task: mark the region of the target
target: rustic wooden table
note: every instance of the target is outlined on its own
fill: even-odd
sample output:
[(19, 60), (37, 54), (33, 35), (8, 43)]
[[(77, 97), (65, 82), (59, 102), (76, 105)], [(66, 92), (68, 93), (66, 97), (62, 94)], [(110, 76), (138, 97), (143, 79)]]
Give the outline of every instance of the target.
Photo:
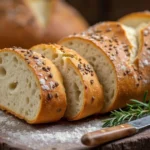
[(64, 150), (71, 149), (69, 150), (78, 149), (88, 149), (111, 150), (150, 150), (150, 129), (147, 129), (140, 133), (131, 137), (130, 137), (106, 144), (96, 148), (90, 148), (85, 146), (81, 144), (80, 139), (83, 134), (89, 131), (92, 131), (100, 129), (102, 125), (101, 118), (95, 117), (94, 120), (92, 116), (92, 118), (88, 118), (81, 121), (75, 122), (60, 121), (60, 122), (52, 124), (40, 125), (29, 125), (25, 122), (21, 121), (14, 117), (1, 111), (0, 112), (0, 150), (25, 149), (56, 150), (56, 149), (60, 150)]

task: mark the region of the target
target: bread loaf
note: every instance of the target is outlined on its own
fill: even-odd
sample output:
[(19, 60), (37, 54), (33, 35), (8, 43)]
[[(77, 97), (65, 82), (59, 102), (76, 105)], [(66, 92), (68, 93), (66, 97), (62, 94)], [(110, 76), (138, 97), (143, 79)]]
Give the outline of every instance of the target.
[(90, 28), (86, 31), (79, 34), (72, 35), (61, 40), (59, 43), (67, 47), (75, 50), (89, 61), (93, 66), (98, 76), (100, 82), (103, 86), (104, 90), (105, 100), (104, 109), (103, 107), (102, 113), (111, 111), (115, 109), (124, 107), (128, 103), (131, 98), (135, 98), (141, 100), (142, 100), (144, 92), (147, 90), (150, 90), (150, 68), (149, 70), (150, 60), (149, 42), (150, 31), (148, 26), (143, 25), (137, 29), (125, 26), (117, 22), (103, 22), (105, 23), (100, 23)]
[[(58, 41), (58, 40), (64, 36), (66, 36), (75, 32), (80, 32), (86, 29), (88, 25), (84, 18), (73, 8), (69, 5), (64, 2), (65, 1), (55, 0), (1, 0), (0, 3), (0, 42), (0, 48), (2, 48), (14, 46), (20, 46), (25, 48), (29, 48), (34, 45), (39, 43), (54, 42)], [(69, 19), (69, 24), (68, 22)]]
[(46, 45), (43, 44), (32, 47), (31, 49), (39, 53), (40, 53), (50, 59), (58, 68), (62, 74), (64, 81), (64, 85), (66, 90), (67, 100), (67, 109), (65, 115), (68, 119), (69, 120), (78, 120), (80, 119), (100, 112), (102, 108), (103, 104), (104, 101), (102, 88), (98, 81), (97, 77), (93, 69), (90, 64), (77, 53), (74, 51), (58, 45)]
[(55, 66), (51, 61), (36, 53), (29, 50), (18, 48), (6, 48), (1, 50), (0, 51), (0, 86), (1, 84), (0, 91), (0, 109), (5, 110), (19, 118), (26, 120), (30, 124), (50, 122), (58, 121), (59, 119), (63, 117), (66, 109), (66, 97), (64, 88), (62, 82), (62, 78), (59, 72)]
[(150, 12), (149, 11), (145, 11), (143, 12), (136, 12), (129, 14), (126, 15), (120, 18), (121, 19), (117, 20), (125, 25), (130, 26), (134, 28), (135, 28), (141, 24), (147, 23), (145, 24), (150, 23)]

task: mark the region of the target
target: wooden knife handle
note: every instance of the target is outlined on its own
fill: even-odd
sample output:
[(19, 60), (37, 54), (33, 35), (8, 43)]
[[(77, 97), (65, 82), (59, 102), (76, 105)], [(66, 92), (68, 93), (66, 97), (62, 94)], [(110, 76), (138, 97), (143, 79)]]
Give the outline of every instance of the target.
[(106, 128), (92, 132), (86, 133), (88, 134), (83, 135), (81, 139), (82, 143), (88, 146), (95, 146), (106, 143), (107, 142), (108, 142), (122, 138), (128, 136), (130, 136), (136, 133), (137, 132), (136, 128), (131, 125), (127, 124), (123, 124), (121, 125), (120, 125), (113, 127)]

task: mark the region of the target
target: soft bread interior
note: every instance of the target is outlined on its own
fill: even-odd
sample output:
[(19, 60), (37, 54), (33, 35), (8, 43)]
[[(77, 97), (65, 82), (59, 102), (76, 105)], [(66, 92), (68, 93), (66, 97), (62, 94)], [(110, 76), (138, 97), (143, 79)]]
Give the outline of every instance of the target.
[(98, 78), (100, 82), (103, 86), (104, 90), (105, 101), (105, 105), (104, 107), (108, 105), (114, 97), (116, 92), (116, 79), (115, 72), (113, 66), (109, 61), (107, 57), (101, 51), (97, 50), (97, 47), (83, 40), (78, 39), (74, 39), (63, 43), (63, 45), (67, 47), (75, 50), (82, 56), (87, 59), (89, 63), (93, 66), (95, 71), (96, 71)]
[(33, 12), (35, 16), (41, 25), (44, 27), (48, 24), (50, 17), (51, 14), (50, 13), (51, 11), (50, 10), (52, 5), (52, 1), (50, 0), (25, 0), (26, 3)]
[(130, 62), (133, 63), (137, 54), (138, 50), (138, 49), (137, 34), (135, 29), (132, 28), (124, 25), (122, 25), (122, 26), (125, 31), (125, 33), (128, 39), (132, 46), (133, 47), (129, 48), (131, 56), (130, 54)]
[(11, 52), (4, 51), (0, 52), (0, 100), (0, 106), (3, 108), (7, 108), (5, 109), (10, 110), (16, 114), (20, 114), (18, 115), (22, 118), (26, 118), (28, 120), (34, 120), (38, 114), (40, 107), (40, 90), (38, 87), (38, 83), (33, 73), (29, 68), (24, 60), (22, 59), (16, 54), (12, 52)]
[(71, 118), (76, 117), (74, 116), (78, 115), (81, 110), (83, 106), (84, 86), (83, 88), (83, 85), (81, 79), (73, 65), (70, 62), (70, 57), (69, 55), (65, 56), (62, 52), (56, 50), (56, 51), (52, 48), (46, 48), (42, 50), (42, 48), (34, 48), (35, 51), (42, 54), (46, 57), (50, 59), (58, 68), (62, 74), (64, 82), (65, 90), (66, 88), (67, 102), (67, 109), (65, 115), (66, 117)]

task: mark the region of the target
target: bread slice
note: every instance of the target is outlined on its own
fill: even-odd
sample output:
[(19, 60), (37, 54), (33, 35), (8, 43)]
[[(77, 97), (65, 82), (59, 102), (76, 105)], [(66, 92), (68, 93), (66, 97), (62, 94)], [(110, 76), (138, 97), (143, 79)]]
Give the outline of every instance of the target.
[(53, 122), (58, 120), (63, 117), (66, 109), (66, 97), (64, 88), (62, 82), (62, 78), (59, 72), (53, 63), (49, 60), (36, 53), (29, 50), (18, 48), (7, 48), (0, 50), (0, 86), (1, 84), (0, 91), (0, 108), (14, 115), (19, 118), (26, 120), (28, 123), (33, 124), (38, 123)]
[(148, 24), (146, 23), (150, 23), (150, 12), (148, 11), (144, 11), (142, 12), (136, 12), (129, 14), (126, 15), (120, 18), (118, 21), (125, 25), (135, 28), (141, 24), (142, 23), (143, 24), (144, 23)]
[(104, 101), (102, 88), (98, 81), (97, 77), (93, 69), (86, 60), (82, 58), (79, 54), (74, 51), (58, 45), (46, 45), (43, 44), (32, 47), (31, 49), (39, 53), (40, 53), (50, 59), (59, 69), (62, 74), (64, 81), (64, 85), (66, 89), (67, 99), (67, 109), (65, 115), (68, 119), (69, 120), (77, 120), (88, 116), (93, 114), (100, 113)]
[(63, 39), (59, 43), (62, 45), (75, 50), (82, 56), (87, 59), (89, 63), (93, 66), (97, 74), (98, 78), (104, 89), (105, 103), (102, 112), (108, 112), (115, 109), (120, 108), (125, 106), (127, 102), (129, 102), (130, 98), (138, 98), (140, 92), (141, 86), (138, 79), (140, 78), (136, 71), (136, 66), (132, 67), (133, 64), (136, 58), (135, 58), (138, 52), (137, 36), (136, 32), (133, 28), (127, 27), (117, 22), (103, 22), (105, 23), (100, 23), (90, 28), (86, 31), (80, 34), (72, 35)]

